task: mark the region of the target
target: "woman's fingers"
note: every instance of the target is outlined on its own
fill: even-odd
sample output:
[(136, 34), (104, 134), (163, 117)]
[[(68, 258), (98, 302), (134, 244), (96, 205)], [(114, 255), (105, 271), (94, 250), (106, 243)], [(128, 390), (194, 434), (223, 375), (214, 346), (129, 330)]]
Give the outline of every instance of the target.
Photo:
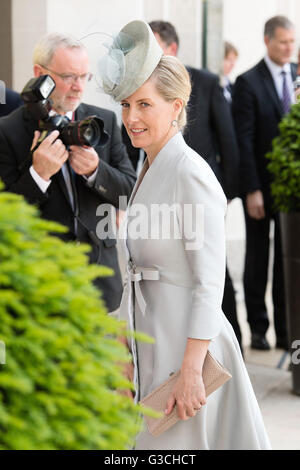
[(179, 419), (184, 420), (194, 417), (206, 402), (206, 398), (205, 389), (202, 377), (197, 374), (191, 374), (189, 371), (185, 374), (181, 374), (167, 402), (165, 412), (166, 416), (170, 414), (176, 404), (176, 409)]
[(199, 409), (197, 409), (193, 407), (187, 407), (186, 409), (186, 413), (188, 417), (194, 417), (196, 414), (198, 410)]
[(167, 402), (165, 412), (166, 415), (169, 415), (172, 411), (175, 405), (176, 401), (174, 396), (172, 395), (171, 395)]
[(176, 400), (177, 413), (179, 418), (185, 420), (196, 415), (198, 411), (200, 411), (202, 407), (206, 404), (206, 399), (207, 398), (203, 397), (201, 398), (195, 399), (191, 402), (187, 402), (184, 400), (179, 400), (181, 399)]
[(193, 406), (194, 411), (196, 412), (200, 410), (202, 406), (202, 404), (200, 403), (195, 403)]
[(166, 406), (165, 413), (167, 415), (169, 415), (172, 411), (173, 410), (175, 405), (176, 405), (178, 417), (182, 420), (186, 420), (190, 418), (196, 416), (197, 412), (201, 410), (202, 406), (206, 404), (206, 400), (205, 399), (201, 400), (201, 403), (199, 402), (192, 404), (187, 404), (182, 400), (178, 399), (177, 401), (173, 395), (169, 398), (169, 399)]

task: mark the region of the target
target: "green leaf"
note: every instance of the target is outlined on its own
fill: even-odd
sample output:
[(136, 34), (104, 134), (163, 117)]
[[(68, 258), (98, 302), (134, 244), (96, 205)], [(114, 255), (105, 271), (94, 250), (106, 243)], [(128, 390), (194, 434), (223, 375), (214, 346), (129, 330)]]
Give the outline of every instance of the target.
[(292, 106), (290, 113), (283, 118), (279, 125), (279, 136), (274, 139), (272, 143), (272, 151), (266, 155), (269, 162), (267, 167), (272, 176), (271, 191), (274, 202), (274, 209), (283, 212), (290, 213), (300, 211), (300, 102)]
[[(130, 354), (116, 338), (128, 335), (122, 323), (107, 315), (101, 295), (92, 282), (98, 277), (112, 275), (112, 269), (88, 264), (89, 246), (63, 242), (48, 233), (63, 233), (67, 229), (58, 224), (40, 219), (36, 208), (27, 204), (21, 196), (0, 191), (0, 339), (6, 345), (6, 364), (0, 365), (0, 449), (16, 450), (21, 449), (76, 449), (127, 449), (133, 446), (135, 437), (141, 426), (141, 414), (152, 412), (143, 409), (116, 391), (127, 388), (133, 388), (133, 384), (123, 377), (121, 364), (131, 360)], [(135, 334), (135, 341), (153, 341), (145, 335)]]

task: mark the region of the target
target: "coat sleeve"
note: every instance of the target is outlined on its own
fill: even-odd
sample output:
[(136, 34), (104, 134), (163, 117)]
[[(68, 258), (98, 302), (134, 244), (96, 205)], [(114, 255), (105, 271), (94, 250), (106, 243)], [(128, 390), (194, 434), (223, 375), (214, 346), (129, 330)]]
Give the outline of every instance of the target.
[(240, 164), (240, 192), (243, 196), (248, 193), (262, 188), (261, 182), (258, 174), (255, 155), (255, 146), (256, 124), (255, 113), (256, 115), (255, 104), (255, 96), (249, 82), (242, 75), (236, 79), (233, 96), (232, 109), (235, 125), (241, 159)]
[(24, 196), (29, 203), (41, 206), (48, 201), (50, 188), (46, 193), (43, 193), (32, 177), (29, 170), (32, 163), (32, 158), (30, 154), (30, 149), (24, 145), (24, 161), (22, 164), (18, 165), (11, 143), (2, 128), (0, 128), (0, 178), (4, 183), (7, 191), (13, 192)]
[[(177, 177), (178, 182), (176, 192), (177, 205), (184, 214), (182, 226), (182, 241), (188, 263), (192, 272), (193, 280), (192, 306), (189, 316), (188, 337), (206, 340), (212, 339), (218, 335), (221, 327), (222, 303), (225, 278), (225, 227), (226, 199), (220, 185), (210, 168), (204, 163), (200, 166), (188, 162)], [(191, 233), (194, 233), (194, 241), (191, 240)]]

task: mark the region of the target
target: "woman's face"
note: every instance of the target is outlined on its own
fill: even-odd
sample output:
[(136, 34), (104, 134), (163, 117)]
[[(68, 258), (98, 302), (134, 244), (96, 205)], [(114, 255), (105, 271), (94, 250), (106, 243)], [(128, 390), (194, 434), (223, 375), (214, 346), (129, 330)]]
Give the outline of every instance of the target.
[(234, 52), (229, 52), (225, 58), (224, 57), (223, 66), (223, 72), (225, 76), (228, 76), (230, 74), (234, 67), (236, 63), (238, 57), (237, 56)]
[(178, 132), (178, 128), (173, 126), (171, 122), (178, 117), (182, 107), (182, 101), (177, 99), (172, 102), (167, 102), (157, 91), (155, 85), (155, 79), (152, 78), (147, 81), (135, 92), (129, 97), (121, 101), (122, 109), (122, 119), (133, 146), (139, 148), (143, 148), (149, 157), (154, 158), (167, 142), (174, 135)]

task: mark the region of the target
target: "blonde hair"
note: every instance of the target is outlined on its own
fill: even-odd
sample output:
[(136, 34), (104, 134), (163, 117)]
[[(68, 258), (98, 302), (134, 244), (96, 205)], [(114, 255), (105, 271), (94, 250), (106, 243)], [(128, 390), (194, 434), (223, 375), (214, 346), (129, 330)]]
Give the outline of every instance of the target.
[(227, 41), (225, 41), (224, 44), (224, 58), (228, 58), (226, 57), (231, 53), (238, 57), (238, 51), (236, 47), (231, 43)]
[(189, 75), (184, 65), (180, 61), (179, 59), (174, 56), (162, 56), (158, 64), (150, 78), (154, 79), (156, 88), (158, 92), (166, 101), (171, 102), (179, 98), (183, 103), (183, 107), (177, 119), (179, 129), (183, 129), (187, 121), (187, 117), (186, 108), (190, 97), (191, 89), (191, 83)]

